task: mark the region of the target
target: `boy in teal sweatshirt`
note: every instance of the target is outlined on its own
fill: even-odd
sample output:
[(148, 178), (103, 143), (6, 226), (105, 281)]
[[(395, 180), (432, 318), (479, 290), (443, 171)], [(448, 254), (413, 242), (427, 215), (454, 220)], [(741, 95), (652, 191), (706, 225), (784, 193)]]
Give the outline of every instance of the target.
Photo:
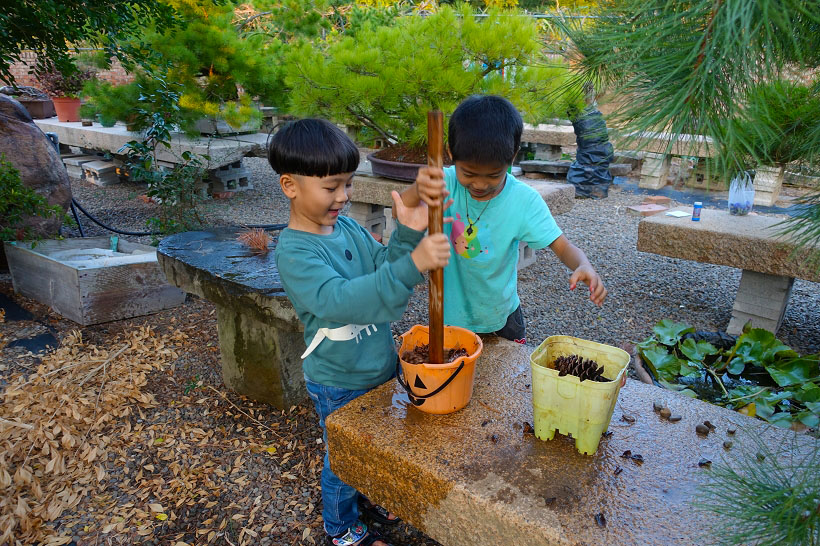
[[(391, 378), (398, 360), (389, 322), (401, 318), (415, 285), (423, 281), (422, 272), (446, 266), (450, 255), (449, 243), (444, 233), (424, 237), (427, 226), (427, 206), (422, 202), (411, 208), (405, 207), (396, 191), (393, 196), (398, 223), (387, 247), (378, 244), (365, 229), (340, 213), (349, 198), (353, 174), (359, 163), (359, 152), (354, 143), (336, 126), (324, 120), (308, 119), (290, 123), (273, 136), (267, 156), (273, 169), (280, 174), (280, 186), (290, 201), (289, 226), (281, 232), (276, 249), (276, 262), (282, 284), (304, 327), (306, 350), (302, 357), (307, 390), (316, 408), (326, 443), (325, 419), (330, 413)], [(359, 520), (358, 503), (376, 520), (387, 524), (399, 521), (384, 510), (371, 504), (332, 472), (326, 450), (321, 479), (324, 524), (328, 544), (334, 546), (384, 546), (377, 533)]]

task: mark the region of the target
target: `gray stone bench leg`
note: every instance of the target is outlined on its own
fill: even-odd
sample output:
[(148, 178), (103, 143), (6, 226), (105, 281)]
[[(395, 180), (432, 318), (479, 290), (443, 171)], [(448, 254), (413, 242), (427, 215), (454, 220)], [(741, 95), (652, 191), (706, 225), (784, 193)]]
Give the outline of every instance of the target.
[(790, 277), (760, 273), (749, 270), (743, 270), (730, 321), (726, 331), (730, 334), (739, 335), (744, 325), (751, 320), (753, 327), (762, 328), (776, 333), (782, 323), (788, 301), (794, 282), (794, 278)]
[(268, 403), (280, 409), (286, 409), (302, 401), (306, 396), (302, 366), (301, 354), (306, 348), (301, 332), (277, 328), (268, 323), (257, 320), (252, 314), (239, 312), (226, 306), (217, 304), (218, 333), (221, 355), (223, 380), (226, 386), (254, 400)]

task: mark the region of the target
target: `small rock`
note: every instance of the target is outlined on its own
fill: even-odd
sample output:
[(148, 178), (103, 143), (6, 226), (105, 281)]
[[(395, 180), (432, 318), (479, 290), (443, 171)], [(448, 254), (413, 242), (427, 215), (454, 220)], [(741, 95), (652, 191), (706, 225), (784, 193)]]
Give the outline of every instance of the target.
[(766, 456), (765, 455), (761, 453), (757, 453), (756, 456), (757, 460), (761, 462), (765, 460)]
[(621, 419), (624, 421), (629, 423), (633, 423), (637, 420), (636, 419), (635, 417), (629, 414), (623, 413)]
[(623, 468), (617, 465), (613, 473), (616, 476), (620, 474), (623, 470)]
[(669, 408), (665, 407), (660, 410), (659, 414), (661, 418), (665, 419), (669, 419), (671, 415), (671, 411)]
[(699, 424), (696, 426), (696, 430), (697, 434), (701, 435), (706, 436), (708, 435), (710, 431), (709, 427), (704, 424)]
[(682, 420), (682, 416), (679, 414), (673, 414), (667, 419), (671, 422), (678, 422)]
[(631, 450), (627, 450), (622, 453), (621, 458), (630, 458), (632, 454)]
[(665, 407), (664, 404), (661, 403), (656, 401), (656, 402), (653, 403), (653, 409), (655, 412), (659, 412)]
[(736, 433), (736, 429), (734, 428), (730, 428), (726, 430), (729, 435), (734, 435)]
[(632, 454), (630, 458), (634, 461), (639, 464), (642, 464), (644, 461), (644, 459), (641, 454)]
[(702, 423), (706, 426), (711, 430), (713, 431), (717, 429), (716, 428), (709, 420), (707, 420)]
[(481, 424), (482, 427), (485, 427), (488, 423), (489, 425), (489, 420), (484, 420)]
[(613, 432), (609, 430), (606, 430), (602, 435), (602, 437), (607, 438), (611, 436), (612, 436)]
[(545, 501), (546, 505), (551, 505), (555, 503), (556, 499), (556, 497), (547, 497), (549, 498), (545, 498)]
[(724, 441), (723, 444), (724, 449), (731, 449), (733, 445), (733, 443), (734, 442), (726, 440), (728, 441)]
[(595, 515), (595, 520), (597, 524), (601, 527), (606, 527), (606, 519), (603, 513), (599, 513)]
[(524, 422), (523, 425), (523, 433), (526, 434), (534, 434), (534, 430), (532, 426), (529, 422)]
[(700, 467), (711, 467), (711, 460), (705, 459), (706, 458), (701, 458), (698, 463), (699, 468)]
[(498, 442), (498, 437), (494, 434), (492, 435), (491, 435), (490, 439), (494, 444)]

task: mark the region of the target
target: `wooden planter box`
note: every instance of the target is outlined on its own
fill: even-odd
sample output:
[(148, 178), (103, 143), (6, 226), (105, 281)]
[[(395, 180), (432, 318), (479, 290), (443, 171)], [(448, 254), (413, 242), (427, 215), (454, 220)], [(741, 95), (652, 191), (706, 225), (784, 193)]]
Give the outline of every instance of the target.
[[(155, 248), (135, 243), (113, 236), (98, 237), (39, 241), (33, 250), (30, 243), (5, 242), (5, 250), (15, 292), (49, 306), (59, 314), (84, 326), (150, 314), (182, 304), (186, 294), (168, 283), (158, 265)], [(104, 254), (108, 251), (116, 251), (119, 255), (86, 259), (78, 254)]]

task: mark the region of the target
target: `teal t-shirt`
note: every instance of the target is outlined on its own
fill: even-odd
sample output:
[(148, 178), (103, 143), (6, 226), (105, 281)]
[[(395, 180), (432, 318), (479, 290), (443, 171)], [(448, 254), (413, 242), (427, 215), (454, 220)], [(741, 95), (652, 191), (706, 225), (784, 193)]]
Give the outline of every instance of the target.
[(401, 319), (415, 285), (424, 280), (409, 255), (425, 234), (398, 224), (387, 247), (377, 243), (368, 232), (349, 217), (339, 217), (331, 235), (319, 235), (291, 229), (282, 230), (277, 244), (275, 256), (280, 278), (288, 297), (304, 326), (304, 338), (308, 349), (303, 356), (303, 371), (310, 380), (320, 384), (354, 390), (374, 387), (387, 381), (394, 372), (397, 358), (390, 322)]
[(444, 169), (446, 186), (454, 203), (443, 213), (454, 221), (444, 227), (454, 249), (449, 265), (444, 270), (444, 324), (463, 327), (479, 333), (493, 332), (503, 328), (508, 316), (521, 304), (517, 292), (517, 266), (519, 241), (524, 241), (533, 249), (545, 248), (562, 234), (542, 197), (532, 188), (508, 173), (506, 183), (500, 194), (488, 201), (477, 201), (458, 183), (454, 166)]

